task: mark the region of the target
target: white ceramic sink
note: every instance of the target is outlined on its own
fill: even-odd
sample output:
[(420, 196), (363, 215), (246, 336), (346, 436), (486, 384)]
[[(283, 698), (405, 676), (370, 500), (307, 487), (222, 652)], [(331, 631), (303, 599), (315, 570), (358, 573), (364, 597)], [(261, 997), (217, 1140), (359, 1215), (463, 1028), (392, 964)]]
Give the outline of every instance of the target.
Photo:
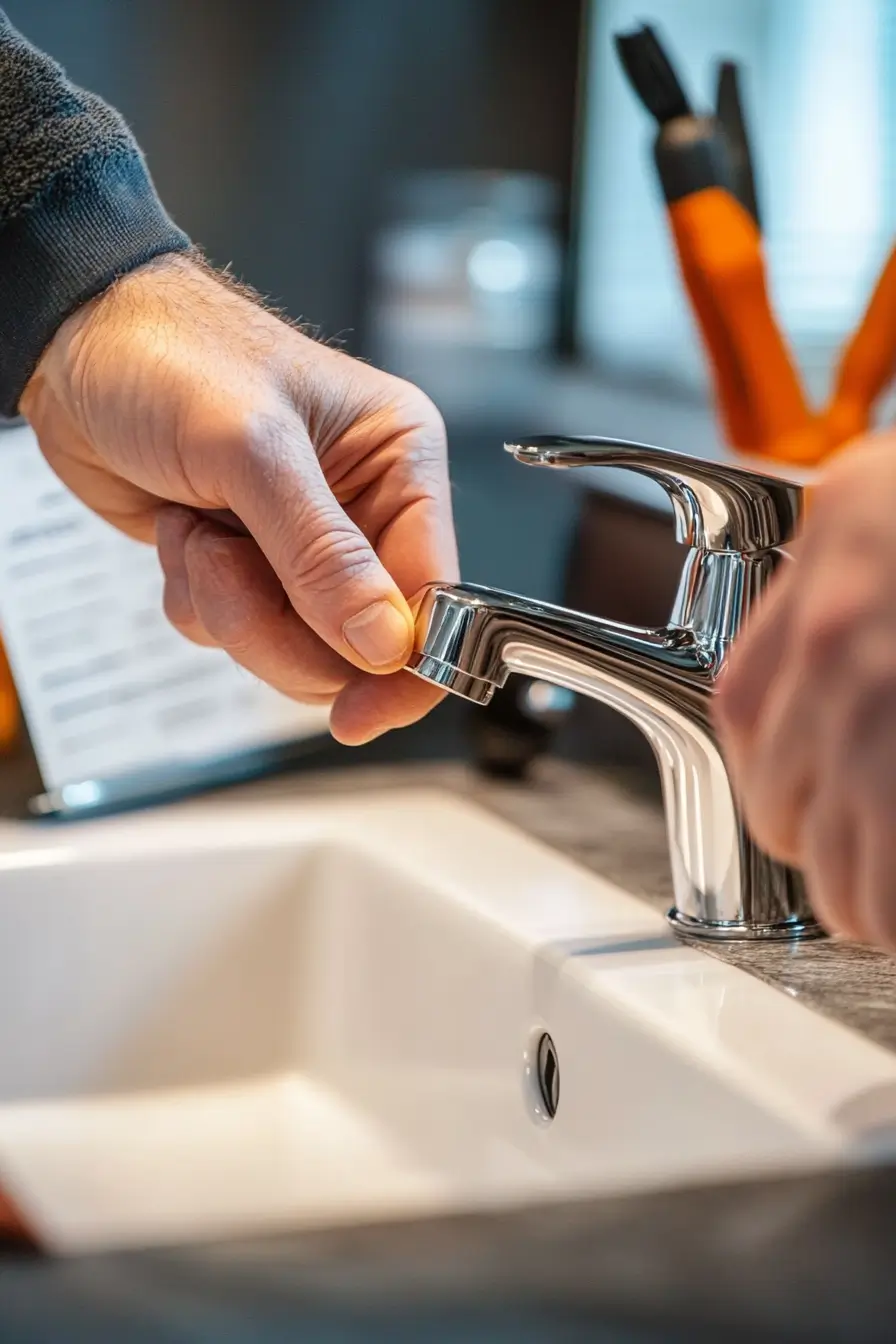
[[(47, 1246), (64, 1251), (388, 1217), (853, 1160), (867, 1148), (858, 1119), (871, 1097), (877, 1129), (896, 1119), (896, 1058), (740, 972), (674, 941), (654, 911), (494, 819), (446, 794), (416, 792), (368, 800), (202, 805), (54, 832), (29, 849), (0, 854), (0, 1178)], [(547, 1124), (531, 1069), (534, 1043), (548, 1030), (559, 1059), (559, 1105)]]

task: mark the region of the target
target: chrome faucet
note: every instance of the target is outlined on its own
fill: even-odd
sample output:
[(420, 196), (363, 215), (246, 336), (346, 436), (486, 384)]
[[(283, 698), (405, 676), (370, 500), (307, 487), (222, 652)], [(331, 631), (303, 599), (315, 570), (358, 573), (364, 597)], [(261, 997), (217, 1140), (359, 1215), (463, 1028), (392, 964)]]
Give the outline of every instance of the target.
[(414, 673), (478, 704), (486, 704), (511, 673), (519, 673), (587, 695), (619, 710), (641, 729), (653, 747), (660, 770), (671, 855), (675, 905), (668, 916), (679, 933), (707, 939), (775, 939), (817, 936), (822, 931), (812, 916), (800, 874), (772, 860), (752, 840), (739, 813), (713, 726), (710, 703), (730, 646), (751, 607), (767, 585), (799, 518), (802, 495), (800, 485), (727, 464), (705, 461), (658, 448), (608, 439), (540, 437), (505, 446), (520, 462), (544, 467), (623, 467), (651, 478), (664, 488), (673, 505), (677, 540), (687, 546), (678, 591), (668, 623), (658, 629), (629, 626), (495, 590), (466, 584), (434, 584), (423, 590), (418, 611), (416, 648), (408, 665)]

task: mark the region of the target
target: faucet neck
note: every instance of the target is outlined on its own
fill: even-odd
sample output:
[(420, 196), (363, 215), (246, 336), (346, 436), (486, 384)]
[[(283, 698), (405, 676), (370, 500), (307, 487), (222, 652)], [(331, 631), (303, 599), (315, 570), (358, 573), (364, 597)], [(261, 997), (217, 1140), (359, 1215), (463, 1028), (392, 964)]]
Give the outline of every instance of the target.
[(735, 639), (755, 602), (767, 586), (779, 562), (780, 553), (774, 550), (763, 550), (752, 553), (707, 551), (701, 548), (690, 548), (686, 555), (670, 619), (670, 627), (690, 632), (711, 667), (720, 669), (731, 643)]

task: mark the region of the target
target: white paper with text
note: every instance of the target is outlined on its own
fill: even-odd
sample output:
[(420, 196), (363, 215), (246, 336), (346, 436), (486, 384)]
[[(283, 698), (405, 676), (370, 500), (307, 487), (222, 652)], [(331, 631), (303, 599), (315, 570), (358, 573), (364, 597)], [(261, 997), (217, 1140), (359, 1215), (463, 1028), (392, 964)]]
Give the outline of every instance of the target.
[(297, 705), (254, 679), (220, 651), (195, 647), (168, 624), (162, 610), (162, 577), (155, 549), (124, 537), (85, 508), (58, 480), (39, 453), (32, 430), (23, 426), (0, 431), (0, 628), (45, 786), (49, 789), (87, 779), (105, 779), (154, 767), (200, 761), (327, 732), (327, 710)]

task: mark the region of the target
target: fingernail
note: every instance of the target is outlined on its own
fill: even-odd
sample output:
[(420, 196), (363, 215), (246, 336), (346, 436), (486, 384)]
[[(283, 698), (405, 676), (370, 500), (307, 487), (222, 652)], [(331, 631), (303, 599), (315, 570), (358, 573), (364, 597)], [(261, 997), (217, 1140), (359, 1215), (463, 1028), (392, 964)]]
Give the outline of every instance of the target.
[(373, 603), (358, 614), (346, 621), (343, 627), (343, 636), (352, 649), (371, 667), (382, 667), (403, 662), (410, 653), (412, 634), (407, 618), (386, 598)]

